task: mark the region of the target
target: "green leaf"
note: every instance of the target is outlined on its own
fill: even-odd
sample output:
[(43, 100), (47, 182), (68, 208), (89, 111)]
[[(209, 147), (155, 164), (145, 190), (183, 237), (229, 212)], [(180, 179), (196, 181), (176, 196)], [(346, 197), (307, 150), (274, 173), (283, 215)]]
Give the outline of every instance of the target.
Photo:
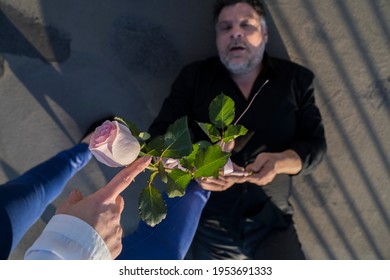
[(116, 117), (113, 119), (122, 123), (128, 127), (132, 135), (142, 142), (147, 141), (149, 138), (150, 140), (150, 134), (146, 132), (141, 132), (138, 128), (134, 123), (123, 119), (119, 117)]
[(157, 224), (161, 222), (166, 216), (167, 210), (164, 200), (159, 190), (158, 190), (150, 185), (141, 191), (139, 199), (139, 210), (140, 218), (148, 225), (153, 227)]
[(148, 143), (145, 147), (145, 151), (146, 155), (155, 156), (161, 156), (161, 155), (167, 147), (166, 142), (165, 144), (164, 137), (162, 136), (157, 136)]
[(249, 131), (244, 126), (240, 125), (229, 125), (223, 135), (223, 138), (224, 142), (228, 143), (230, 141), (240, 136), (246, 135), (245, 134)]
[(128, 127), (132, 135), (136, 137), (140, 134), (140, 131), (134, 123), (127, 121), (119, 117), (115, 117), (114, 120), (121, 122)]
[(205, 149), (200, 149), (196, 156), (195, 165), (197, 168), (194, 174), (194, 178), (204, 177), (208, 177), (213, 176), (217, 178), (218, 177), (219, 169), (223, 167), (227, 162), (231, 154), (229, 153), (222, 152), (220, 145), (209, 146), (209, 147)]
[(187, 169), (193, 171), (195, 168), (195, 160), (198, 153), (199, 149), (205, 149), (210, 146), (212, 146), (212, 144), (210, 142), (206, 141), (200, 141), (194, 144), (193, 145), (193, 150), (191, 154), (187, 156), (182, 158), (180, 161), (181, 166), (182, 166)]
[(168, 175), (162, 162), (160, 161), (159, 160), (158, 166), (158, 170), (161, 180), (165, 183), (169, 182), (168, 181), (168, 177), (167, 177)]
[(148, 155), (154, 156), (167, 157), (178, 159), (188, 155), (192, 152), (192, 144), (188, 127), (187, 122), (187, 116), (179, 119), (171, 125), (169, 127), (165, 135), (163, 136), (159, 136), (155, 138), (147, 144), (145, 148)]
[(220, 94), (212, 101), (209, 107), (209, 115), (211, 123), (215, 125), (217, 128), (222, 129), (230, 124), (231, 124), (234, 119), (235, 115), (235, 105), (233, 100), (229, 97), (223, 94)]
[(168, 129), (164, 137), (165, 142), (169, 145), (167, 150), (163, 154), (164, 157), (179, 158), (189, 155), (192, 151), (192, 143), (187, 123), (187, 117), (182, 117), (171, 125)]
[(200, 149), (205, 149), (213, 145), (210, 143), (210, 142), (202, 140), (203, 141), (200, 141), (194, 144), (195, 146), (196, 144), (199, 148)]
[(140, 132), (138, 136), (138, 138), (143, 139), (141, 140), (146, 141), (150, 139), (151, 135), (147, 132)]
[(172, 198), (180, 196), (182, 196), (185, 194), (185, 190), (187, 186), (190, 182), (192, 178), (192, 176), (190, 173), (183, 171), (179, 169), (173, 169), (168, 175), (168, 180), (167, 191), (168, 197)]
[(193, 144), (193, 150), (189, 155), (184, 157), (181, 159), (180, 160), (180, 165), (189, 170), (193, 170), (195, 166), (195, 159), (196, 155), (198, 152), (200, 146), (197, 144)]
[(221, 140), (221, 134), (219, 130), (214, 126), (212, 124), (204, 123), (199, 123), (198, 121), (198, 124), (202, 130), (203, 130), (213, 143), (217, 142)]

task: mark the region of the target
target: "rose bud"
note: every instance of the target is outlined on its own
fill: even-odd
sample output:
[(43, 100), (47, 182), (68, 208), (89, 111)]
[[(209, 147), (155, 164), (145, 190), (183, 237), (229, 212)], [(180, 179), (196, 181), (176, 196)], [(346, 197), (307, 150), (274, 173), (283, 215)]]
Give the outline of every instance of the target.
[(97, 160), (106, 165), (112, 167), (119, 167), (128, 165), (134, 161), (138, 156), (140, 152), (140, 145), (136, 138), (132, 135), (130, 131), (126, 126), (115, 121), (105, 121), (102, 125), (96, 128), (91, 138), (89, 148), (90, 150)]

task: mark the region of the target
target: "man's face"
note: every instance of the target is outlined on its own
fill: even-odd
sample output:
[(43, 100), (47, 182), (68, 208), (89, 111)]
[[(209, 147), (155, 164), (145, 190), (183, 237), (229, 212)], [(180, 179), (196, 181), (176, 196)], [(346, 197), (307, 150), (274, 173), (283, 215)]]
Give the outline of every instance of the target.
[(255, 10), (248, 3), (240, 3), (223, 8), (218, 18), (216, 25), (216, 43), (219, 55), (222, 62), (232, 74), (244, 74), (260, 67), (268, 37), (267, 30), (262, 30), (261, 19)]

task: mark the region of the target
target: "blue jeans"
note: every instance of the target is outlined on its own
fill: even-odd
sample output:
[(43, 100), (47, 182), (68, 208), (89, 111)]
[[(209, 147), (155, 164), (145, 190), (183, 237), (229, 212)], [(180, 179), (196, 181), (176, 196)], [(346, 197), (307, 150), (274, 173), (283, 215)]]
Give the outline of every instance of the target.
[(6, 183), (0, 186), (0, 259), (7, 259), (12, 251), (20, 241), (29, 228), (38, 220), (46, 208), (63, 190), (67, 182), (71, 179), (73, 175), (88, 163), (92, 156), (88, 148), (87, 144), (81, 143), (70, 149), (61, 152), (55, 156), (33, 168), (17, 178)]
[[(0, 186), (0, 259), (6, 259), (28, 230), (40, 217), (46, 208), (63, 190), (66, 184), (74, 174), (87, 164), (91, 158), (91, 154), (86, 144), (79, 144), (74, 147), (59, 154), (28, 171), (19, 177)], [(187, 188), (185, 196), (172, 199), (166, 199), (168, 211), (166, 219), (158, 225), (152, 228), (141, 222), (135, 232), (123, 238), (123, 250), (118, 259), (183, 259), (190, 245), (196, 230), (201, 213), (209, 197), (209, 192), (204, 190), (194, 182), (191, 182)]]
[(140, 220), (138, 227), (135, 232), (123, 238), (123, 248), (121, 253), (117, 259), (160, 260), (169, 260), (184, 259), (194, 237), (202, 211), (209, 197), (210, 193), (204, 190), (193, 180), (187, 187), (185, 196), (170, 199), (166, 199), (166, 194), (164, 194), (168, 209), (166, 218), (160, 223), (154, 227), (150, 227)]

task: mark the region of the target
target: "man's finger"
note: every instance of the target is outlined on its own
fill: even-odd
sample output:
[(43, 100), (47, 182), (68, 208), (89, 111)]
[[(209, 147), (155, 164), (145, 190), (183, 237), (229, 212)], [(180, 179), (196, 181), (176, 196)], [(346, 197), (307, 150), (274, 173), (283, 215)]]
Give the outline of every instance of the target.
[(224, 186), (212, 184), (202, 184), (201, 187), (205, 190), (211, 191), (218, 192), (225, 190), (227, 188)]
[(230, 176), (228, 175), (224, 177), (227, 179), (225, 180), (231, 183), (243, 183), (247, 181), (247, 176)]
[(196, 179), (198, 183), (203, 185), (204, 184), (219, 186), (224, 186), (225, 184), (225, 182), (221, 180), (213, 178), (214, 177), (204, 177)]
[(260, 171), (269, 159), (268, 154), (266, 153), (262, 153), (257, 156), (255, 161), (252, 163), (247, 165), (245, 169), (247, 171), (251, 172), (255, 172), (255, 173)]
[(151, 157), (141, 157), (128, 166), (123, 169), (105, 186), (96, 192), (103, 196), (105, 199), (109, 199), (113, 198), (115, 200), (118, 195), (124, 190), (125, 190), (138, 174), (144, 170), (151, 162)]

